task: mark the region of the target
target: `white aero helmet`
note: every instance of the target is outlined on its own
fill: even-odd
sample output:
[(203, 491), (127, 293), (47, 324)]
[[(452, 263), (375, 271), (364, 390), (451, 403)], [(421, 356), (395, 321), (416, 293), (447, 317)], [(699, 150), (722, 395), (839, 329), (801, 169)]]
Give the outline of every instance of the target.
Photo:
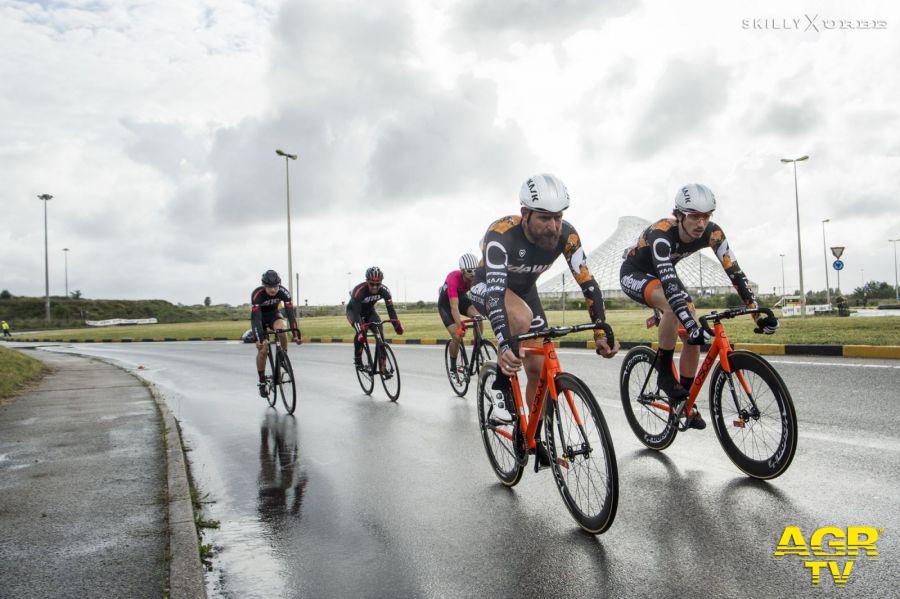
[(519, 197), (521, 205), (526, 208), (538, 211), (555, 213), (563, 211), (569, 207), (569, 194), (563, 182), (552, 174), (537, 174), (527, 179), (523, 184), (520, 190)]
[(690, 213), (694, 212), (703, 213), (708, 213), (716, 210), (716, 201), (715, 196), (711, 190), (705, 185), (697, 183), (690, 183), (680, 188), (676, 194), (675, 201), (675, 210), (685, 213)]
[(474, 270), (478, 264), (478, 260), (476, 256), (470, 253), (466, 253), (459, 258), (459, 266), (460, 270)]

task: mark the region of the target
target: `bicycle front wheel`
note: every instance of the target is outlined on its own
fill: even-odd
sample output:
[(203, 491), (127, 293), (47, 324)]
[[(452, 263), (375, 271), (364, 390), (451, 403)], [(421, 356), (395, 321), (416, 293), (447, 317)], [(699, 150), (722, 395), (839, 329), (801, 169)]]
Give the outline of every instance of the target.
[(727, 357), (733, 373), (727, 373), (718, 363), (713, 373), (710, 386), (710, 408), (714, 429), (722, 447), (734, 464), (747, 475), (759, 479), (772, 479), (784, 473), (794, 457), (798, 438), (797, 420), (791, 396), (782, 379), (770, 364), (760, 356), (749, 351), (735, 350)]
[(524, 450), (524, 441), (518, 419), (511, 423), (492, 418), (493, 406), (503, 402), (506, 407), (513, 405), (514, 400), (510, 393), (493, 389), (494, 384), (498, 376), (502, 376), (495, 362), (489, 362), (483, 366), (479, 374), (478, 389), (478, 414), (481, 433), (487, 455), (493, 470), (501, 483), (509, 487), (515, 486), (521, 478), (528, 458)]
[(361, 354), (361, 366), (356, 368), (356, 375), (363, 392), (367, 395), (371, 395), (374, 388), (374, 365), (369, 348), (368, 341), (363, 347)]
[(456, 368), (451, 367), (450, 343), (445, 344), (445, 368), (451, 387), (456, 395), (462, 397), (466, 394), (470, 381), (468, 373), (468, 360), (465, 349), (464, 344), (460, 343), (456, 363)]
[(399, 368), (394, 354), (390, 346), (385, 343), (381, 343), (379, 349), (381, 356), (379, 367), (380, 378), (384, 389), (390, 399), (395, 402), (398, 400), (400, 392), (400, 375)]
[(496, 348), (492, 342), (482, 338), (478, 345), (477, 358), (477, 362), (475, 372), (479, 372), (482, 365), (492, 361), (496, 362), (498, 353)]
[(279, 350), (278, 355), (279, 366), (278, 371), (278, 379), (276, 385), (287, 413), (292, 415), (296, 409), (297, 391), (296, 382), (294, 376), (292, 365), (287, 354)]
[(271, 344), (268, 349), (268, 355), (266, 361), (269, 367), (269, 375), (266, 376), (266, 400), (269, 406), (270, 407), (274, 407), (277, 401), (277, 394), (276, 379), (277, 371), (273, 347)]
[(544, 424), (554, 478), (561, 496), (572, 516), (585, 531), (594, 534), (604, 533), (612, 524), (617, 511), (618, 495), (618, 483), (617, 464), (610, 433), (600, 408), (588, 387), (579, 378), (563, 372), (554, 379), (558, 396), (549, 404)]
[(670, 446), (678, 431), (676, 415), (669, 409), (668, 399), (658, 390), (654, 365), (656, 353), (647, 346), (637, 346), (630, 350), (623, 361), (620, 373), (620, 393), (626, 419), (637, 438), (647, 447), (656, 450), (662, 450)]

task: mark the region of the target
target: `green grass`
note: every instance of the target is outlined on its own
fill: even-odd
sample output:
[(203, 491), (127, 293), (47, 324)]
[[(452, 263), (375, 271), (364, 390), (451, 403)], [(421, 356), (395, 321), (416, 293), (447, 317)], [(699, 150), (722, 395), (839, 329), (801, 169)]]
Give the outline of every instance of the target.
[[(820, 344), (900, 345), (900, 317), (891, 316), (875, 318), (844, 318), (828, 316), (781, 319), (781, 327), (776, 335), (769, 336), (757, 335), (752, 332), (754, 322), (748, 317), (725, 322), (726, 330), (732, 342)], [(237, 339), (249, 326), (249, 321), (221, 321), (217, 322), (199, 322), (49, 331), (23, 334), (24, 338), (35, 338), (45, 341), (94, 340), (131, 338), (136, 341), (146, 338), (158, 339), (171, 338), (182, 340), (193, 338), (210, 339), (218, 337)], [(620, 341), (647, 342), (657, 340), (656, 329), (648, 330), (644, 324), (650, 310), (609, 310), (608, 319)], [(301, 325), (304, 337), (349, 338), (352, 331), (343, 315), (302, 318)], [(434, 338), (443, 339), (449, 337), (436, 313), (405, 313), (401, 315), (407, 338)], [(566, 312), (566, 324), (587, 322), (587, 315), (585, 311), (571, 310)], [(551, 311), (547, 313), (550, 324), (559, 325), (563, 323), (562, 311)], [(591, 333), (585, 332), (570, 336), (571, 339), (591, 339)], [(386, 326), (386, 337), (394, 337), (392, 327)]]
[(29, 383), (41, 377), (48, 369), (43, 363), (20, 352), (0, 347), (0, 401), (13, 396)]

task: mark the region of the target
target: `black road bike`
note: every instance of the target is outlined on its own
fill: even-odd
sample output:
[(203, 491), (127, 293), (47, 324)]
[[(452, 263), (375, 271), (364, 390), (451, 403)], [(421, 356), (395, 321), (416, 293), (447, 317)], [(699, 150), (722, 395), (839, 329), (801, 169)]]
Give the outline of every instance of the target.
[[(384, 389), (391, 401), (397, 402), (400, 392), (400, 373), (396, 358), (391, 348), (384, 339), (383, 332), (384, 321), (361, 323), (360, 330), (365, 334), (361, 363), (356, 369), (356, 373), (360, 386), (365, 394), (370, 395), (374, 388), (374, 380), (376, 375), (380, 377)], [(387, 321), (396, 324), (400, 322), (392, 319)]]
[(472, 379), (477, 377), (482, 365), (489, 361), (497, 361), (497, 350), (494, 344), (482, 336), (481, 327), (476, 324), (487, 319), (481, 316), (477, 316), (462, 321), (462, 326), (459, 331), (460, 338), (464, 335), (465, 330), (472, 328), (474, 337), (471, 346), (470, 355), (466, 349), (464, 339), (460, 341), (455, 370), (451, 367), (450, 342), (446, 344), (444, 354), (446, 372), (452, 389), (458, 396), (463, 397), (466, 393)]
[(266, 399), (270, 407), (275, 407), (278, 397), (281, 397), (285, 409), (288, 414), (293, 414), (296, 407), (298, 391), (293, 368), (287, 353), (282, 348), (278, 340), (278, 334), (289, 332), (286, 330), (266, 331), (266, 342), (269, 346), (267, 354), (267, 368), (265, 378)]

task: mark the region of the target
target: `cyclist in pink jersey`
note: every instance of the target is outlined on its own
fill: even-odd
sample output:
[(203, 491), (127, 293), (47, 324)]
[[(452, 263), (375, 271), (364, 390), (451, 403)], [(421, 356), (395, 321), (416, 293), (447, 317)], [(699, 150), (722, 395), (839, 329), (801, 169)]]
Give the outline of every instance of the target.
[(444, 283), (440, 289), (438, 304), (438, 310), (442, 321), (451, 336), (450, 345), (450, 352), (451, 370), (456, 371), (456, 361), (462, 339), (458, 331), (461, 327), (462, 320), (467, 316), (473, 317), (479, 314), (471, 303), (467, 295), (473, 281), (475, 269), (478, 264), (477, 258), (472, 254), (465, 254), (459, 260), (459, 269), (448, 274)]

